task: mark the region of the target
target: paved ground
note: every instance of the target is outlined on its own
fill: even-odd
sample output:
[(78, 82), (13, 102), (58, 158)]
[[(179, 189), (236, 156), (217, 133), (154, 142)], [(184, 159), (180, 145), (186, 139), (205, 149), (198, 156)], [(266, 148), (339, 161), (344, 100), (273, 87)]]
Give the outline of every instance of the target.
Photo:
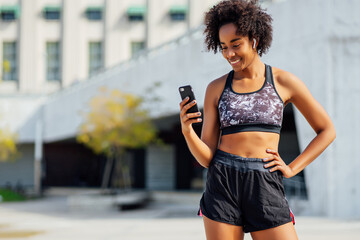
[[(121, 211), (77, 210), (69, 210), (67, 203), (67, 196), (63, 194), (50, 194), (44, 199), (22, 203), (0, 203), (0, 239), (62, 240), (83, 240), (119, 240), (161, 239), (172, 240), (205, 240), (205, 234), (201, 217), (196, 216), (198, 206), (192, 199), (197, 199), (199, 195), (192, 195), (189, 200), (181, 200), (181, 205), (175, 201), (165, 202), (161, 200), (152, 202), (142, 209), (125, 210)], [(360, 221), (349, 221), (312, 217), (296, 216), (296, 229), (300, 240), (355, 240), (360, 239)], [(249, 234), (244, 239), (251, 239)], [(162, 195), (162, 199), (167, 198)]]

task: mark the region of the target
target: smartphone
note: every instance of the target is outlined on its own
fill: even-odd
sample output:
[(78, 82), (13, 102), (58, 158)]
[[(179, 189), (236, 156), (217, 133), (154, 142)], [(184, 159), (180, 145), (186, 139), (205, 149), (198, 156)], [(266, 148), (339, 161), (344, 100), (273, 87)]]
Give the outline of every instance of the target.
[[(195, 100), (195, 97), (191, 86), (189, 85), (185, 85), (187, 86), (183, 86), (179, 87), (179, 91), (182, 99), (183, 100), (187, 97), (189, 97), (189, 99), (187, 103), (189, 103), (194, 100)], [(189, 109), (188, 109), (187, 113), (192, 113), (199, 112), (199, 110), (197, 104), (196, 104)], [(199, 117), (194, 117), (197, 118)]]

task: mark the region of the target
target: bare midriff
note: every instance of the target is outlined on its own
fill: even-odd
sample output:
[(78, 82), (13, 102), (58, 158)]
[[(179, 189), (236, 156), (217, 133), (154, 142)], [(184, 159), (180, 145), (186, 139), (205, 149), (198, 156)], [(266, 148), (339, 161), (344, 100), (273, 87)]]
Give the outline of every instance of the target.
[(273, 155), (266, 152), (267, 147), (272, 150), (278, 151), (278, 145), (280, 138), (280, 134), (271, 132), (261, 132), (255, 131), (253, 132), (242, 132), (231, 134), (221, 136), (220, 143), (218, 147), (221, 150), (233, 154), (244, 157), (251, 158), (263, 158), (268, 157)]

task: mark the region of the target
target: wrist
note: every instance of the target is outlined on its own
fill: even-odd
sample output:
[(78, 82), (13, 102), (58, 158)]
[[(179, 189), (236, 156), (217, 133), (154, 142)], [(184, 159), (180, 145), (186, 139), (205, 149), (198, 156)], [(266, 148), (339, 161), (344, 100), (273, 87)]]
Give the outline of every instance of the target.
[(186, 129), (182, 129), (182, 134), (185, 136), (183, 137), (187, 137), (191, 135), (194, 131), (192, 127)]
[(293, 167), (292, 166), (291, 167), (289, 163), (288, 167), (290, 171), (290, 175), (289, 178), (290, 178), (296, 175), (297, 173)]

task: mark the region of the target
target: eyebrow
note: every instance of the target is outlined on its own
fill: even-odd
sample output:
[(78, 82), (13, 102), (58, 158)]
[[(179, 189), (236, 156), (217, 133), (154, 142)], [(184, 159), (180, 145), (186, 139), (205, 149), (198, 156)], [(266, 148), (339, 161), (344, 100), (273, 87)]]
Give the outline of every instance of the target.
[[(229, 42), (231, 43), (241, 39), (242, 38), (236, 38), (234, 39), (233, 39)], [(226, 44), (224, 42), (220, 42), (220, 44)]]

